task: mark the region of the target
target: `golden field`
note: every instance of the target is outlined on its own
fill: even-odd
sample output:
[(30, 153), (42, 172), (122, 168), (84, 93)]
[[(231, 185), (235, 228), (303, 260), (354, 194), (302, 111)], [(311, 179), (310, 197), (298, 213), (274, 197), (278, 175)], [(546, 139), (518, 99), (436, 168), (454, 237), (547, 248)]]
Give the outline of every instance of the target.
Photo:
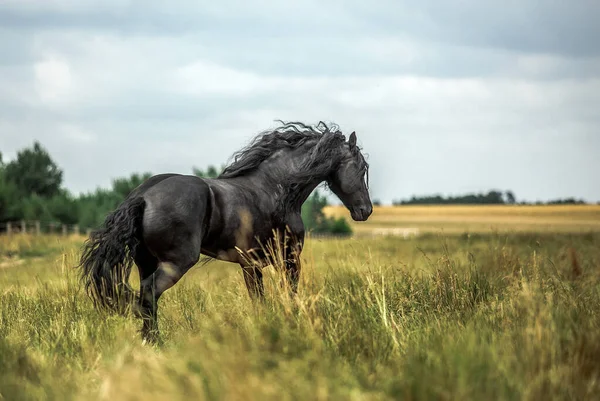
[[(395, 229), (417, 229), (421, 233), (441, 232), (448, 233), (483, 233), (495, 231), (502, 232), (595, 232), (600, 231), (600, 205), (456, 205), (404, 205), (400, 206), (375, 206), (373, 213), (367, 222), (351, 222), (352, 227), (357, 235), (381, 233)], [(350, 220), (348, 211), (342, 206), (329, 206), (324, 209), (327, 216), (343, 216)]]

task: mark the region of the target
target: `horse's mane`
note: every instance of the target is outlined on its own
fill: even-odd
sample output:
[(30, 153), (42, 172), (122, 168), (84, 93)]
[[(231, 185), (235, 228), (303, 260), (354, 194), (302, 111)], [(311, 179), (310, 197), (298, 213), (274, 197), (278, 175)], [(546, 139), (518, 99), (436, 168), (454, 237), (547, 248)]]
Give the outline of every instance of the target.
[[(330, 170), (334, 163), (338, 162), (341, 151), (341, 145), (345, 140), (344, 136), (335, 124), (331, 128), (321, 121), (315, 128), (300, 122), (291, 122), (285, 123), (281, 121), (282, 125), (272, 130), (268, 130), (258, 134), (247, 146), (236, 152), (233, 156), (234, 161), (224, 169), (218, 178), (230, 178), (242, 176), (255, 170), (259, 165), (276, 152), (283, 149), (294, 150), (304, 145), (307, 141), (316, 140), (310, 154), (304, 161), (302, 168), (307, 174), (307, 178), (317, 176)], [(302, 181), (302, 176), (295, 179)]]

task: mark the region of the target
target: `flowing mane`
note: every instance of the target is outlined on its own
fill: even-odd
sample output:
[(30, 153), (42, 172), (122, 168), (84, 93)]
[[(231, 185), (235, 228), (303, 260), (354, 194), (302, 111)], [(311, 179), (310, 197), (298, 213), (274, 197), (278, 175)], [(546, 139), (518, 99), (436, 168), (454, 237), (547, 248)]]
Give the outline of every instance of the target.
[(346, 139), (336, 125), (329, 127), (321, 121), (315, 128), (299, 122), (282, 123), (282, 125), (272, 130), (265, 131), (257, 135), (251, 143), (234, 154), (232, 163), (224, 169), (218, 178), (230, 178), (242, 176), (255, 170), (259, 165), (276, 152), (283, 149), (295, 150), (309, 141), (314, 141), (310, 156), (306, 158), (301, 169), (308, 172), (312, 177), (328, 170), (338, 161), (341, 153), (341, 145)]

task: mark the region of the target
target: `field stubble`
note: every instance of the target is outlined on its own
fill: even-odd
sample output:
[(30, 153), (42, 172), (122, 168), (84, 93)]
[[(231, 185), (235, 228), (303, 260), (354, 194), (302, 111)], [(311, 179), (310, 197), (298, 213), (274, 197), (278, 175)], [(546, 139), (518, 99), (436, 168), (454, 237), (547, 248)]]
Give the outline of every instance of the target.
[[(376, 206), (372, 216), (367, 222), (361, 223), (352, 222), (352, 227), (357, 234), (362, 235), (369, 234), (375, 230), (379, 229), (403, 227), (408, 228), (417, 228), (420, 232), (435, 233), (442, 231), (451, 234), (468, 232), (473, 233), (487, 233), (491, 231), (510, 232), (550, 232), (559, 233), (586, 232), (591, 231), (600, 232), (600, 205), (478, 205), (405, 205), (400, 207), (386, 206)], [(348, 215), (342, 206), (330, 206), (325, 209), (326, 215), (338, 217)]]
[(238, 267), (218, 262), (192, 269), (181, 282), (162, 296), (159, 317), (164, 343), (161, 347), (142, 344), (138, 333), (139, 321), (132, 318), (107, 315), (92, 308), (72, 270), (83, 238), (13, 236), (0, 238), (0, 400), (105, 400), (322, 399), (367, 400), (408, 399), (494, 399), (501, 400), (594, 399), (600, 392), (600, 233), (516, 233), (428, 234), (406, 240), (397, 238), (314, 239), (307, 241), (299, 297), (292, 301), (279, 289), (278, 278), (271, 268), (266, 270), (266, 300), (263, 304), (250, 302)]

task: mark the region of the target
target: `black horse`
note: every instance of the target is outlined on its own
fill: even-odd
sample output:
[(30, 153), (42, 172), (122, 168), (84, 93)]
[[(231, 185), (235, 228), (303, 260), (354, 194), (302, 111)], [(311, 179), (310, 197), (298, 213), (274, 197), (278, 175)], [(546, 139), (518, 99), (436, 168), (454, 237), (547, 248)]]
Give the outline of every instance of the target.
[[(331, 128), (321, 122), (316, 128), (294, 121), (261, 134), (249, 145), (236, 154), (233, 162), (215, 179), (176, 174), (164, 174), (153, 176), (132, 191), (119, 207), (108, 215), (102, 227), (92, 233), (85, 243), (79, 266), (86, 291), (97, 306), (120, 312), (130, 304), (143, 319), (142, 332), (145, 339), (154, 340), (158, 334), (157, 301), (164, 292), (177, 283), (188, 270), (199, 262), (201, 254), (216, 259), (240, 264), (244, 272), (245, 283), (252, 298), (263, 298), (262, 268), (251, 260), (267, 259), (264, 245), (275, 238), (280, 242), (285, 238), (285, 270), (291, 293), (296, 294), (300, 270), (300, 254), (304, 241), (304, 227), (301, 217), (301, 206), (315, 188), (324, 181), (349, 210), (354, 221), (365, 221), (373, 211), (368, 189), (368, 165), (356, 143), (356, 135), (353, 131), (348, 140), (337, 128)], [(138, 266), (141, 283), (138, 297), (127, 283), (133, 262)]]

